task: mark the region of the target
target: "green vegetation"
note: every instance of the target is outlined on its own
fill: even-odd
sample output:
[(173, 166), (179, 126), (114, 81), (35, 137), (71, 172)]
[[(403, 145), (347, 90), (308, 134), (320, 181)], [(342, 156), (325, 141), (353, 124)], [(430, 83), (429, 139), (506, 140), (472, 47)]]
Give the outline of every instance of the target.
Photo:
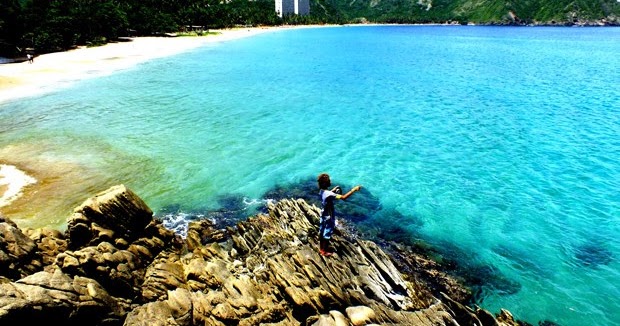
[(65, 50), (78, 45), (96, 45), (115, 40), (123, 36), (162, 35), (166, 33), (184, 31), (185, 26), (204, 26), (205, 30), (212, 28), (225, 28), (240, 25), (279, 25), (284, 21), (276, 15), (273, 0), (259, 0), (255, 1), (239, 0), (226, 1), (212, 0), (0, 0), (0, 56), (14, 56), (27, 47), (33, 47), (40, 53)]
[(369, 22), (376, 23), (442, 23), (516, 25), (540, 24), (545, 25), (620, 25), (620, 2), (616, 0), (396, 0), (310, 0), (311, 15), (305, 16), (292, 15), (281, 18), (276, 15), (274, 0), (37, 0), (0, 0), (0, 56), (12, 57), (22, 55), (25, 48), (36, 48), (37, 53), (67, 50), (77, 45), (98, 45), (113, 41), (123, 36), (160, 35), (173, 32), (180, 32), (186, 35), (197, 32), (193, 29), (200, 25), (203, 30), (241, 26), (279, 25), (286, 24), (335, 24)]

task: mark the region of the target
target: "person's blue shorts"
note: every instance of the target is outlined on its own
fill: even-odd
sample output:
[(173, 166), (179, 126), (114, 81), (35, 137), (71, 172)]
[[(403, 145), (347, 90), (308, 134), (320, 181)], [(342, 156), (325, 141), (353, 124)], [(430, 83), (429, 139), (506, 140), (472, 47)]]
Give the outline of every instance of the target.
[(320, 224), (319, 235), (324, 239), (325, 239), (329, 240), (331, 237), (334, 231), (335, 227), (335, 218), (333, 218), (329, 216), (322, 216), (320, 219)]

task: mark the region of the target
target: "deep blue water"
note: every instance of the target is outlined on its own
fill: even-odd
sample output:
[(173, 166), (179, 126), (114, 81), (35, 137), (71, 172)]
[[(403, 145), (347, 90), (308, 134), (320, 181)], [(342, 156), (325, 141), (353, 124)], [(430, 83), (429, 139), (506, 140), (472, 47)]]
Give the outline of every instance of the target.
[[(171, 206), (185, 213), (217, 208), (220, 196), (234, 194), (254, 203), (271, 187), (315, 177), (320, 172), (330, 172), (335, 183), (351, 186), (361, 184), (380, 200), (383, 209), (398, 213), (400, 226), (426, 241), (453, 248), (478, 264), (488, 266), (509, 285), (508, 290), (490, 288), (481, 293), (480, 305), (494, 312), (506, 307), (518, 318), (534, 324), (546, 319), (565, 326), (595, 325), (620, 325), (620, 193), (620, 28), (533, 28), (450, 26), (347, 26), (283, 31), (203, 47), (177, 56), (154, 60), (110, 76), (86, 80), (66, 89), (0, 105), (0, 161), (22, 166), (44, 182), (43, 199), (31, 201), (38, 212), (17, 212), (19, 222), (26, 226), (60, 225), (83, 196), (122, 182), (135, 191), (157, 212)], [(381, 225), (388, 216), (369, 216)]]

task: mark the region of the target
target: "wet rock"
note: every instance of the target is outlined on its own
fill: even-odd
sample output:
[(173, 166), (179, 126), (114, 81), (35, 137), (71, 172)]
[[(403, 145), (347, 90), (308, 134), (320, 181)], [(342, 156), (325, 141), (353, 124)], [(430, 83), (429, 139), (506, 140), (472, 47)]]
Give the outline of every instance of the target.
[(0, 275), (15, 280), (30, 274), (41, 269), (40, 255), (37, 251), (37, 247), (36, 243), (20, 230), (14, 222), (7, 218), (0, 218)]
[[(375, 243), (349, 234), (346, 228), (333, 238), (334, 256), (327, 258), (319, 255), (317, 233), (319, 209), (301, 199), (284, 199), (269, 204), (266, 211), (224, 228), (219, 228), (209, 220), (199, 220), (189, 223), (187, 239), (182, 239), (153, 218), (151, 210), (140, 198), (123, 186), (116, 186), (88, 200), (69, 218), (68, 229), (65, 233), (31, 230), (24, 234), (8, 221), (0, 222), (3, 231), (0, 246), (5, 254), (3, 279), (0, 283), (0, 325), (27, 322), (32, 325), (55, 322), (65, 325), (280, 325), (358, 325), (379, 324), (402, 325), (471, 325), (482, 320), (484, 325), (517, 325), (508, 312), (496, 317), (481, 309), (474, 310), (446, 295), (436, 296), (419, 277), (423, 273), (407, 274), (398, 269), (392, 257)], [(425, 265), (409, 265), (412, 271)]]
[(68, 219), (67, 234), (70, 249), (77, 248), (82, 246), (95, 244), (112, 239), (121, 238), (130, 241), (137, 237), (137, 233), (144, 229), (152, 220), (152, 211), (137, 195), (123, 185), (115, 186), (88, 199), (80, 206), (75, 209), (73, 215)]
[(129, 307), (124, 301), (111, 297), (104, 288), (94, 280), (80, 277), (72, 277), (58, 270), (52, 273), (46, 272), (39, 272), (24, 278), (16, 282), (10, 282), (0, 283), (0, 325), (44, 325), (58, 323), (65, 325), (99, 325), (108, 322), (121, 323)]

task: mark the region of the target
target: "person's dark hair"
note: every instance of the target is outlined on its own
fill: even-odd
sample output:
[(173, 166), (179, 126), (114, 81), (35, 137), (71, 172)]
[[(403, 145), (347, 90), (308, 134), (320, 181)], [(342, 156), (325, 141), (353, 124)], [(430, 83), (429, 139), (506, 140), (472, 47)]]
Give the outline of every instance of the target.
[(331, 181), (329, 176), (327, 173), (323, 173), (319, 175), (317, 179), (319, 188), (322, 189), (326, 189), (331, 185)]

